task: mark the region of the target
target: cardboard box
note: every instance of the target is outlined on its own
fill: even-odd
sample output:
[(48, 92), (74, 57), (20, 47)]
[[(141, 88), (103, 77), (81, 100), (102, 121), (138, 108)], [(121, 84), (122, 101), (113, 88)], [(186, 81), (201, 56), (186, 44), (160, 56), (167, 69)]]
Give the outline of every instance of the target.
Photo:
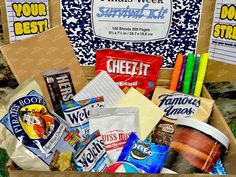
[(33, 76), (34, 78), (40, 86), (47, 101), (50, 103), (50, 98), (46, 83), (43, 76), (43, 72), (49, 69), (57, 69), (68, 68), (71, 75), (73, 84), (77, 93), (79, 91), (87, 84), (87, 80), (81, 67), (72, 48), (66, 33), (63, 27), (59, 26), (60, 27), (55, 27), (43, 33), (37, 35), (30, 38), (25, 39), (12, 44), (5, 45), (0, 48), (4, 58), (9, 66), (17, 81), (20, 84), (24, 82)]
[[(210, 124), (221, 131), (228, 137), (230, 141), (230, 145), (229, 149), (227, 153), (224, 157), (224, 166), (226, 169), (228, 175), (226, 176), (231, 177), (236, 177), (236, 170), (235, 166), (236, 162), (236, 140), (235, 138), (224, 119), (217, 106), (214, 104), (212, 115), (210, 119)], [(9, 176), (12, 177), (19, 177), (23, 176), (25, 177), (29, 176), (40, 177), (49, 177), (47, 176), (56, 177), (68, 176), (72, 177), (80, 175), (80, 176), (85, 177), (92, 177), (90, 176), (99, 177), (97, 176), (108, 177), (113, 176), (117, 177), (121, 177), (125, 176), (129, 177), (138, 177), (142, 176), (149, 177), (153, 176), (155, 175), (148, 174), (115, 174), (115, 175), (111, 173), (93, 173), (63, 172), (56, 171), (52, 172), (42, 172), (28, 171), (16, 170), (16, 169), (11, 161), (10, 160), (7, 166), (8, 166)], [(188, 174), (168, 175), (154, 174), (156, 175), (154, 176), (167, 177), (187, 177), (191, 176)], [(168, 85), (169, 80), (168, 79), (164, 79), (161, 74), (161, 79), (157, 84), (157, 85), (161, 85), (167, 87)], [(211, 99), (211, 97), (209, 93), (206, 88), (207, 87), (203, 87), (202, 96)], [(212, 175), (204, 174), (191, 174), (192, 177), (205, 177), (210, 176)], [(89, 76), (87, 71), (87, 77), (89, 80), (91, 76)], [(92, 74), (91, 71), (90, 74)]]

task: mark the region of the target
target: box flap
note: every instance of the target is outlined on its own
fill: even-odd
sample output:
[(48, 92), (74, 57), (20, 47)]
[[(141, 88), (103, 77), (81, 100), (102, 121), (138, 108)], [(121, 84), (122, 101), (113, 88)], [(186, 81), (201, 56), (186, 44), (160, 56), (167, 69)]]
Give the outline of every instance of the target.
[(43, 91), (44, 96), (49, 100), (49, 96), (46, 84), (43, 77), (43, 72), (48, 69), (58, 69), (68, 67), (70, 71), (72, 79), (75, 89), (77, 92), (83, 87), (87, 84), (87, 80), (83, 71), (77, 59), (65, 32), (63, 27), (55, 27), (50, 30), (37, 35), (15, 43), (13, 44), (6, 45), (1, 48), (2, 53), (14, 75), (19, 83), (21, 83), (25, 81), (34, 75), (35, 79), (41, 87)]

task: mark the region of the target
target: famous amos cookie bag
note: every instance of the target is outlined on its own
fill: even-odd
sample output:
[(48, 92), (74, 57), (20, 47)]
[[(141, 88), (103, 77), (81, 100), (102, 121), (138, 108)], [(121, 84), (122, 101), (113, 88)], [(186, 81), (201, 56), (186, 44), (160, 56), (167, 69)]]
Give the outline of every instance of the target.
[(96, 75), (102, 71), (106, 71), (118, 85), (125, 93), (129, 90), (129, 88), (133, 87), (150, 99), (155, 87), (158, 75), (162, 62), (163, 58), (160, 56), (149, 55), (143, 54), (127, 51), (107, 49), (102, 50), (97, 50), (96, 55)]
[[(6, 150), (10, 158), (21, 168), (25, 170), (48, 171), (50, 165), (53, 161), (57, 150), (62, 154), (74, 151), (73, 147), (68, 144), (64, 139), (67, 134), (65, 127), (65, 125), (60, 122), (58, 117), (49, 111), (48, 109), (40, 88), (35, 81), (28, 81), (17, 88), (12, 93), (2, 101), (0, 117), (1, 115), (0, 131), (5, 137), (4, 141), (0, 142), (0, 146)], [(67, 168), (60, 168), (65, 170)]]
[(190, 118), (199, 120), (203, 122), (207, 122), (211, 114), (214, 102), (214, 100), (206, 99), (207, 98), (196, 97), (167, 89), (158, 86), (155, 90), (152, 99), (153, 102), (162, 109), (165, 113), (164, 117), (160, 121), (149, 135), (149, 139), (154, 143), (162, 145), (169, 145), (173, 137), (174, 131), (175, 130), (174, 125), (177, 120), (183, 118)]

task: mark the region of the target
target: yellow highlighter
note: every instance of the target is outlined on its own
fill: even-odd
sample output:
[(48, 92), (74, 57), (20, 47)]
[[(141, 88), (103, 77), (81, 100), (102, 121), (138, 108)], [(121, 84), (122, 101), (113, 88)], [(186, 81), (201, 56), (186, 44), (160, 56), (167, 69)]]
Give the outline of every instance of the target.
[(201, 58), (201, 59), (198, 72), (196, 84), (194, 92), (194, 96), (199, 97), (201, 94), (201, 92), (205, 76), (208, 62), (208, 53), (204, 53)]

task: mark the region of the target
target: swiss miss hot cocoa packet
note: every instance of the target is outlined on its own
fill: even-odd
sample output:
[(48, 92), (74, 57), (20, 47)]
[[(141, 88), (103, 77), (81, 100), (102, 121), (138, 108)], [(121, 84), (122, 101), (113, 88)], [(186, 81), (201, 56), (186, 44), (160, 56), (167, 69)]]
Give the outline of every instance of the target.
[(96, 74), (98, 74), (102, 71), (106, 71), (121, 89), (126, 93), (132, 86), (141, 93), (145, 95), (146, 97), (151, 98), (151, 97), (156, 85), (156, 83), (162, 62), (163, 58), (160, 56), (150, 55), (133, 52), (122, 50), (103, 49), (96, 52)]
[(91, 110), (91, 116), (89, 120), (90, 127), (90, 131), (92, 132), (98, 129), (100, 132), (109, 158), (113, 163), (116, 162), (120, 154), (120, 153), (128, 138), (131, 133), (132, 132), (136, 133), (139, 137), (140, 133), (139, 124), (139, 109), (135, 107), (126, 107), (122, 108), (95, 108)]
[(208, 122), (208, 120), (211, 114), (214, 102), (214, 100), (212, 100), (200, 97), (195, 97), (178, 92), (177, 92), (157, 86), (155, 90), (152, 99), (153, 102), (163, 110), (165, 114), (161, 121), (158, 123), (149, 136), (149, 139), (153, 142), (157, 144), (165, 145), (169, 145), (169, 144), (172, 139), (174, 131), (174, 124), (176, 120), (183, 118), (190, 118), (199, 120), (203, 122)]

